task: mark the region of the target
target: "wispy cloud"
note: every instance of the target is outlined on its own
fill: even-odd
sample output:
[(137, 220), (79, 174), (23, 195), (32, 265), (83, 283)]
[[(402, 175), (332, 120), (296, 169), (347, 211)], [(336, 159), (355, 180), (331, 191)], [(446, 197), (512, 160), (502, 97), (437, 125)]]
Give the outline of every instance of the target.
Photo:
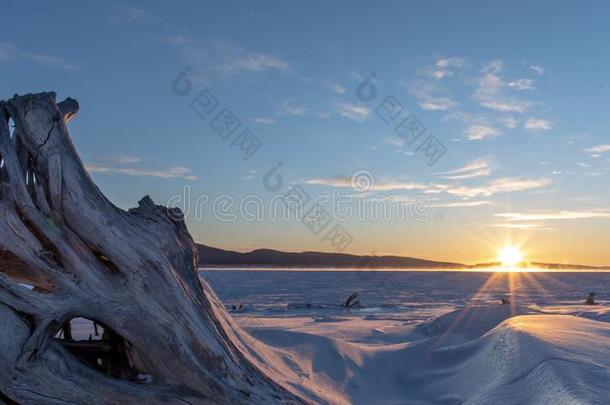
[(555, 230), (555, 228), (546, 226), (542, 223), (495, 223), (490, 225), (492, 227), (502, 228), (515, 229), (523, 230), (538, 231), (546, 231)]
[(193, 67), (193, 75), (203, 82), (208, 81), (214, 78), (225, 78), (237, 76), (241, 74), (268, 71), (275, 71), (286, 72), (292, 69), (289, 63), (271, 54), (251, 51), (227, 41), (200, 41), (184, 36), (175, 36), (164, 40), (181, 51), (189, 64)]
[(460, 111), (453, 111), (445, 116), (443, 120), (456, 120), (465, 126), (462, 132), (464, 136), (462, 138), (467, 140), (476, 141), (495, 137), (501, 135), (502, 133), (501, 129), (491, 123), (489, 119), (484, 116), (476, 116), (466, 112)]
[(257, 170), (250, 170), (247, 175), (240, 178), (240, 179), (245, 181), (249, 181), (254, 179), (257, 172)]
[(485, 185), (476, 187), (472, 187), (460, 185), (454, 186), (445, 186), (440, 189), (447, 193), (465, 198), (486, 197), (502, 193), (507, 193), (525, 191), (543, 188), (551, 184), (553, 182), (549, 179), (543, 178), (536, 179), (518, 178), (500, 178), (492, 181)]
[(589, 148), (585, 148), (584, 151), (590, 154), (591, 157), (597, 158), (601, 156), (601, 154), (603, 154), (610, 151), (610, 144), (602, 144), (600, 145), (594, 146)]
[(529, 131), (535, 132), (551, 130), (553, 127), (553, 125), (551, 121), (542, 119), (531, 118), (526, 121), (525, 125), (525, 129)]
[(531, 104), (530, 102), (518, 100), (511, 100), (505, 99), (503, 100), (488, 98), (482, 100), (481, 103), (482, 106), (492, 110), (503, 112), (513, 112), (524, 113), (530, 108)]
[(124, 20), (131, 21), (138, 21), (143, 22), (150, 21), (151, 17), (147, 10), (142, 8), (134, 7), (123, 7), (118, 9), (116, 13), (112, 16), (111, 21), (116, 22)]
[(461, 180), (487, 176), (491, 174), (491, 169), (489, 160), (485, 159), (478, 159), (459, 168), (448, 171), (435, 173), (445, 179), (452, 180)]
[[(506, 92), (506, 88), (513, 88), (522, 87), (521, 90), (528, 86), (531, 88), (533, 81), (525, 81), (520, 80), (511, 82), (506, 82), (500, 75), (503, 65), (502, 61), (496, 60), (487, 64), (481, 71), (482, 74), (477, 81), (477, 87), (475, 91), (475, 98), (479, 101), (480, 105), (488, 109), (501, 112), (506, 112), (525, 113), (533, 104), (532, 102), (512, 96)], [(513, 83), (512, 87), (509, 83)]]
[(85, 164), (86, 169), (91, 173), (117, 174), (131, 176), (140, 176), (162, 178), (181, 178), (189, 180), (195, 180), (199, 178), (193, 174), (191, 169), (179, 166), (173, 166), (165, 169), (155, 170), (137, 168), (129, 165), (141, 162), (140, 158), (128, 155), (120, 155), (102, 159), (105, 163), (89, 163)]
[[(550, 179), (499, 178), (491, 181), (484, 185), (480, 186), (467, 186), (459, 184), (422, 183), (410, 181), (397, 181), (393, 180), (376, 182), (372, 191), (413, 190), (419, 190), (428, 194), (435, 194), (444, 193), (464, 198), (488, 197), (497, 194), (532, 190), (542, 188), (553, 183)], [(332, 178), (315, 178), (306, 181), (306, 184), (327, 186), (341, 188), (352, 188), (351, 178), (344, 176), (339, 176)]]
[(525, 123), (525, 129), (529, 131), (534, 132), (547, 131), (553, 129), (553, 125), (552, 121), (535, 118), (529, 118)]
[(456, 202), (436, 203), (430, 205), (431, 208), (471, 208), (485, 206), (494, 204), (493, 202), (488, 200), (481, 200), (479, 201), (460, 201)]
[[(456, 208), (473, 208), (492, 205), (495, 204), (491, 201), (487, 200), (480, 200), (476, 201), (468, 201), (440, 202), (434, 202), (428, 205), (429, 208), (443, 208), (447, 209)], [(389, 202), (412, 203), (422, 201), (417, 198), (422, 196), (389, 195), (377, 195), (369, 199), (373, 202)]]
[(438, 84), (428, 79), (419, 79), (411, 82), (407, 85), (409, 94), (415, 97), (418, 101), (419, 107), (425, 110), (440, 111), (445, 111), (450, 110), (456, 107), (457, 103), (450, 98), (444, 95), (442, 90)]
[[(534, 119), (527, 125), (521, 116), (540, 104), (526, 96), (526, 91), (535, 90), (535, 79), (526, 77), (511, 77), (502, 60), (492, 60), (475, 72), (463, 58), (439, 58), (433, 66), (420, 69), (417, 77), (409, 82), (405, 81), (409, 94), (415, 97), (420, 108), (433, 111), (447, 111), (445, 119), (458, 119), (463, 125), (463, 139), (475, 141), (493, 138), (498, 136), (508, 129), (516, 129), (521, 124), (529, 131), (536, 132), (551, 129), (553, 125), (549, 120)], [(455, 99), (455, 93), (441, 79), (455, 75), (459, 70), (461, 80), (455, 84), (463, 86), (475, 86), (470, 100)], [(466, 109), (473, 101), (485, 110), (478, 114), (473, 114)]]
[(296, 104), (292, 101), (284, 101), (281, 105), (281, 110), (280, 114), (284, 115), (297, 116), (305, 116), (309, 114), (308, 109), (304, 106)]
[(368, 107), (358, 104), (353, 104), (345, 102), (339, 102), (334, 105), (338, 114), (343, 117), (356, 121), (360, 122), (369, 117), (370, 111)]
[(441, 97), (437, 98), (430, 98), (424, 101), (419, 102), (419, 106), (424, 110), (443, 111), (449, 110), (456, 106), (456, 103), (452, 100), (446, 97)]
[(245, 54), (233, 61), (234, 62), (226, 67), (229, 69), (237, 72), (244, 71), (253, 71), (276, 70), (282, 70), (284, 71), (289, 69), (289, 65), (275, 56), (258, 53), (248, 53), (250, 54)]
[(502, 132), (498, 129), (489, 125), (481, 124), (476, 124), (468, 127), (463, 131), (465, 135), (468, 140), (481, 140), (497, 136)]
[(103, 159), (106, 163), (119, 164), (132, 164), (141, 162), (143, 160), (139, 157), (130, 155), (119, 155), (115, 156)]
[(535, 82), (531, 79), (517, 79), (519, 80), (512, 81), (507, 83), (508, 86), (518, 90), (530, 90), (534, 89), (533, 83)]
[[(407, 190), (419, 190), (426, 189), (428, 186), (424, 184), (420, 183), (405, 181), (388, 181), (375, 183), (374, 188), (375, 191)], [(352, 188), (353, 184), (352, 183), (351, 177), (343, 176), (338, 176), (333, 178), (317, 178), (306, 180), (305, 184), (327, 186), (341, 188)]]
[(532, 213), (524, 213), (512, 212), (495, 214), (495, 216), (503, 218), (509, 221), (534, 221), (557, 220), (576, 220), (600, 218), (610, 219), (610, 212), (601, 210), (581, 211), (547, 211)]
[(520, 120), (510, 116), (499, 117), (498, 121), (505, 125), (507, 128), (512, 129), (516, 129), (519, 124)]
[(78, 69), (76, 65), (73, 64), (66, 59), (61, 57), (40, 53), (31, 52), (20, 49), (13, 45), (8, 43), (4, 43), (0, 42), (0, 63), (3, 63), (13, 61), (24, 61), (33, 63), (38, 66), (52, 68), (68, 70), (73, 70)]
[(450, 58), (438, 58), (434, 66), (425, 70), (425, 74), (436, 79), (442, 79), (449, 76), (453, 76), (457, 70), (464, 67), (466, 63), (465, 59), (457, 57)]
[(541, 76), (542, 75), (545, 73), (545, 69), (542, 67), (538, 65), (531, 65), (530, 68), (531, 69), (539, 75)]
[(346, 93), (347, 91), (348, 90), (344, 87), (340, 85), (335, 83), (335, 84), (330, 85), (330, 90), (335, 93), (338, 94), (342, 95)]
[(268, 125), (276, 123), (276, 120), (272, 118), (264, 117), (254, 117), (256, 118), (252, 118), (251, 121), (260, 124), (266, 124)]
[(140, 176), (162, 178), (181, 178), (189, 180), (195, 180), (199, 178), (191, 173), (193, 172), (188, 168), (176, 166), (177, 167), (170, 167), (166, 169), (158, 170), (151, 170), (135, 168), (120, 168), (94, 164), (86, 164), (85, 167), (91, 173), (119, 174), (131, 176)]

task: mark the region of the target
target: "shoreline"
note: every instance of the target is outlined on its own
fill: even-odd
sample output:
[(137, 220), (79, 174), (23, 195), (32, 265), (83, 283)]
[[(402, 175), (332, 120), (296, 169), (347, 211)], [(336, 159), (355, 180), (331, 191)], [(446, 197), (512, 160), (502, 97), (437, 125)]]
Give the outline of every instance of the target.
[(322, 267), (287, 267), (271, 266), (267, 267), (263, 266), (212, 266), (208, 267), (199, 267), (197, 271), (255, 271), (304, 272), (401, 272), (448, 272), (471, 273), (505, 273), (509, 274), (516, 273), (610, 273), (610, 269), (604, 268), (597, 269), (593, 268), (589, 269), (556, 269), (534, 268), (517, 268), (505, 269), (496, 267), (492, 268), (447, 268), (443, 269), (409, 268), (344, 268)]

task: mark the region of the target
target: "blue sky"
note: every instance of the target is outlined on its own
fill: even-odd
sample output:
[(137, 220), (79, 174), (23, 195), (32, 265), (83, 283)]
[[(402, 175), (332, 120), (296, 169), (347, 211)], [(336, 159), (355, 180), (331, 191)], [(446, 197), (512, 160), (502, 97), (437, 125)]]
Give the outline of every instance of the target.
[[(82, 112), (68, 125), (76, 146), (99, 186), (121, 208), (131, 207), (146, 193), (163, 205), (186, 193), (191, 208), (205, 200), (200, 212), (188, 212), (187, 221), (197, 241), (242, 251), (258, 247), (334, 251), (326, 233), (339, 224), (352, 239), (345, 252), (407, 255), (470, 262), (492, 259), (498, 245), (520, 243), (532, 259), (610, 264), (610, 227), (608, 180), (610, 172), (609, 29), (610, 5), (606, 2), (475, 2), (287, 2), (183, 2), (169, 6), (167, 2), (57, 2), (35, 5), (9, 0), (4, 6), (5, 19), (0, 30), (0, 97), (51, 89), (79, 100)], [(354, 208), (359, 202), (382, 205), (395, 200), (409, 208), (410, 218), (338, 217), (329, 205), (330, 224), (317, 234), (295, 219), (281, 220), (268, 215), (272, 198), (298, 186), (313, 198), (337, 192), (349, 197)], [(427, 128), (419, 142), (433, 134), (447, 151), (434, 165), (393, 131), (398, 121), (388, 124), (374, 110), (390, 95), (404, 107), (403, 115), (412, 114)], [(226, 141), (210, 127), (211, 120), (227, 107), (242, 124)], [(218, 108), (203, 119), (190, 106), (192, 99), (206, 89), (218, 102)], [(247, 128), (263, 145), (247, 160), (233, 141)], [(367, 102), (357, 96), (357, 86), (374, 71), (377, 98)], [(278, 161), (283, 184), (279, 191), (266, 190), (262, 179)], [(254, 221), (240, 212), (239, 206), (259, 197), (266, 213)], [(191, 91), (182, 97), (172, 90), (172, 81), (188, 67)], [(373, 183), (364, 190), (353, 187), (356, 174)], [(414, 203), (423, 206), (424, 219), (412, 214)]]

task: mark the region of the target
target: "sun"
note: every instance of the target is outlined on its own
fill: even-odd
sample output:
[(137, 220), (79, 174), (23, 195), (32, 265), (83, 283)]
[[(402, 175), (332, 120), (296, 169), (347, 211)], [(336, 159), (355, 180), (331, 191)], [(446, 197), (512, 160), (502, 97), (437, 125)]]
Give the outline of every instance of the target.
[(498, 261), (502, 263), (503, 266), (508, 267), (512, 267), (522, 262), (523, 260), (523, 256), (521, 252), (518, 247), (512, 246), (506, 246), (499, 251), (498, 256)]

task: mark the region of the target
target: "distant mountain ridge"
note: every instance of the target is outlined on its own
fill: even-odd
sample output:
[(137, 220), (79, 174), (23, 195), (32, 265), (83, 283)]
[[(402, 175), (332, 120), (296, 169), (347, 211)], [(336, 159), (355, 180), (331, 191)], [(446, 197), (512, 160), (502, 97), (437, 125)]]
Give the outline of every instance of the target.
[(201, 267), (227, 267), (231, 266), (244, 267), (270, 267), (341, 268), (458, 268), (467, 267), (463, 264), (447, 262), (442, 262), (409, 257), (393, 256), (362, 256), (338, 253), (310, 252), (286, 252), (269, 249), (259, 249), (244, 253), (220, 249), (204, 245), (197, 244)]
[[(436, 261), (411, 257), (395, 256), (363, 256), (339, 253), (313, 252), (287, 252), (270, 249), (257, 249), (250, 252), (240, 252), (221, 249), (200, 244), (196, 244), (200, 257), (200, 267), (267, 267), (290, 268), (391, 268), (414, 269), (454, 269), (463, 268), (478, 269), (499, 266), (499, 263), (482, 263), (474, 265), (468, 265), (461, 263)], [(531, 262), (531, 266), (545, 269), (610, 270), (610, 266), (603, 267), (550, 263), (541, 263)]]

